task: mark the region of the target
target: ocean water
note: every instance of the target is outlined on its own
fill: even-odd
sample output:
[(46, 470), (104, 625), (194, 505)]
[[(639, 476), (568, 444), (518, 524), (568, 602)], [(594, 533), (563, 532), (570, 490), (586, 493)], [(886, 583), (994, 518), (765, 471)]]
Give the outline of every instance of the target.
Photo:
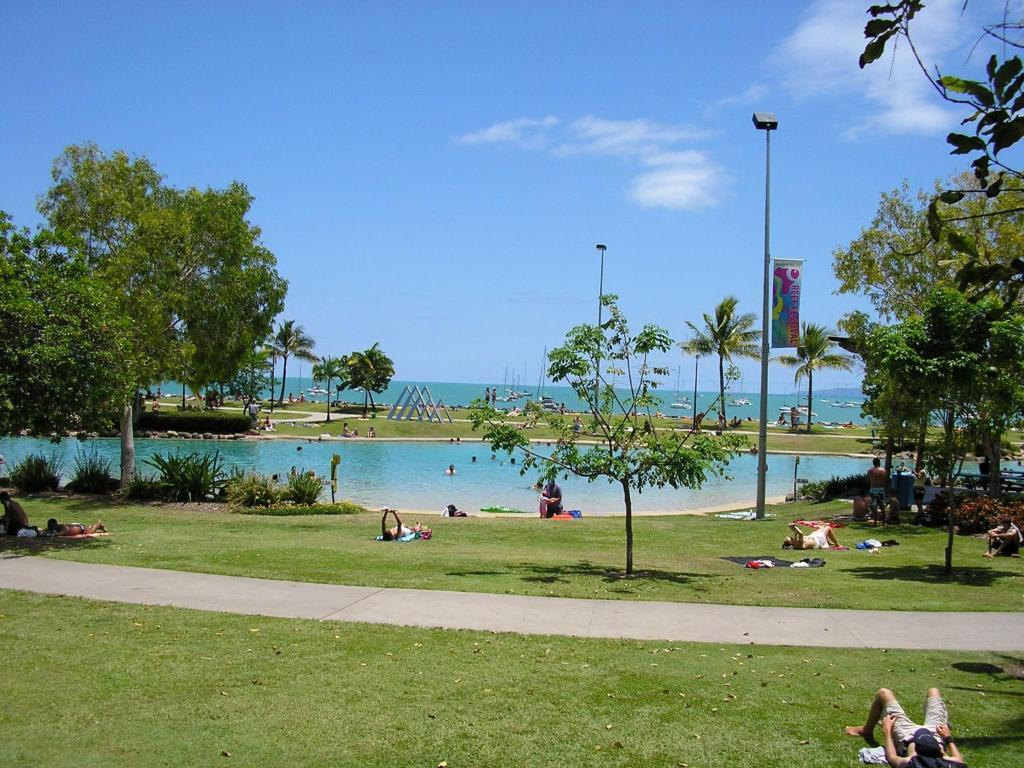
[[(375, 402), (391, 405), (400, 397), (406, 385), (426, 387), (435, 401), (442, 401), (448, 405), (467, 405), (475, 399), (483, 397), (487, 387), (496, 387), (501, 398), (509, 388), (501, 384), (406, 381), (393, 381), (383, 393), (374, 396)], [(862, 397), (837, 398), (816, 396), (813, 403), (814, 422), (843, 424), (851, 421), (855, 424), (868, 423), (868, 419), (861, 415)], [(529, 392), (529, 399), (539, 399), (541, 395), (553, 398), (556, 403), (564, 403), (570, 411), (585, 410), (585, 405), (570, 387), (546, 385), (539, 389), (534, 381), (533, 386), (525, 385), (517, 389)], [(659, 389), (655, 394), (663, 401), (660, 410), (667, 416), (689, 417), (693, 415), (693, 390), (677, 392), (671, 389)], [(758, 418), (759, 394), (734, 392), (726, 395), (726, 409), (729, 418), (738, 417), (744, 420)], [(805, 394), (801, 397), (795, 394), (768, 394), (768, 412), (770, 422), (775, 422), (783, 409), (788, 416), (791, 405), (804, 404)], [(325, 396), (312, 396), (308, 391), (315, 383), (308, 377), (289, 374), (285, 391), (285, 399), (291, 392), (297, 399), (303, 392), (309, 400), (325, 401)], [(718, 396), (716, 392), (698, 392), (697, 404), (699, 413), (705, 411)], [(341, 393), (342, 400), (363, 403), (363, 391), (347, 390)], [(168, 382), (163, 387), (163, 394), (178, 394), (182, 391), (179, 384)], [(497, 402), (498, 407), (511, 409), (514, 405), (524, 406), (527, 397), (511, 402)], [(750, 401), (750, 405), (731, 405), (731, 400), (746, 399)], [(672, 408), (674, 402), (686, 402), (685, 408)], [(716, 408), (707, 417), (713, 421), (716, 417)], [(279, 381), (274, 396), (280, 392)]]
[[(139, 468), (144, 475), (155, 471), (144, 462), (156, 452), (219, 451), (227, 467), (258, 471), (267, 474), (287, 474), (292, 466), (327, 476), (332, 453), (341, 455), (339, 496), (372, 508), (387, 505), (405, 509), (440, 510), (449, 503), (471, 512), (493, 505), (536, 511), (538, 493), (531, 488), (537, 474), (520, 475), (521, 457), (513, 465), (506, 454), (493, 456), (483, 443), (466, 441), (460, 444), (371, 441), (304, 441), (300, 440), (208, 441), (138, 439), (136, 445)], [(756, 457), (743, 454), (732, 460), (725, 477), (711, 477), (701, 490), (648, 489), (632, 499), (635, 511), (664, 511), (694, 509), (727, 504), (745, 504), (755, 497)], [(116, 475), (119, 461), (119, 442), (115, 439), (76, 440), (66, 439), (56, 444), (37, 438), (0, 438), (0, 449), (10, 468), (30, 453), (41, 451), (62, 459), (65, 477), (73, 472), (76, 455), (81, 451), (94, 451), (111, 460)], [(603, 481), (589, 483), (575, 476), (560, 480), (567, 509), (582, 509), (585, 515), (623, 514), (621, 486)], [(802, 456), (798, 469), (799, 477), (814, 480), (866, 470), (867, 460), (833, 456)], [(792, 491), (796, 456), (770, 455), (766, 489), (769, 497), (782, 496)], [(450, 463), (457, 467), (454, 477), (444, 474)]]

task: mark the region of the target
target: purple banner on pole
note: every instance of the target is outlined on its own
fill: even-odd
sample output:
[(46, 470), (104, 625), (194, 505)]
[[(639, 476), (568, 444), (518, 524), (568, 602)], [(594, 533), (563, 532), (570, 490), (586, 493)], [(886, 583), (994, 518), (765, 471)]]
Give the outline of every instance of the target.
[(801, 286), (802, 260), (787, 260), (775, 259), (773, 267), (773, 277), (771, 323), (771, 348), (789, 348), (798, 346), (800, 338), (799, 308)]

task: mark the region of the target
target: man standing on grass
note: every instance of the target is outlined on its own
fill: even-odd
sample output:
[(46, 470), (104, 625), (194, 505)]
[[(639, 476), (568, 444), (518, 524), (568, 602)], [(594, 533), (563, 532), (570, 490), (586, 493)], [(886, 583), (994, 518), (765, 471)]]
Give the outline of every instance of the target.
[(880, 459), (876, 457), (872, 461), (872, 466), (867, 473), (867, 477), (873, 517), (876, 523), (881, 523), (884, 519), (886, 503), (886, 490), (889, 484), (889, 474), (881, 465)]
[(877, 691), (864, 726), (850, 726), (845, 729), (846, 735), (862, 737), (870, 746), (875, 744), (873, 734), (875, 725), (881, 722), (884, 740), (883, 744), (886, 761), (893, 768), (961, 768), (966, 765), (955, 744), (948, 722), (948, 713), (940, 692), (937, 688), (930, 688), (927, 693), (924, 712), (925, 716), (923, 725), (912, 723), (890, 689), (882, 688)]

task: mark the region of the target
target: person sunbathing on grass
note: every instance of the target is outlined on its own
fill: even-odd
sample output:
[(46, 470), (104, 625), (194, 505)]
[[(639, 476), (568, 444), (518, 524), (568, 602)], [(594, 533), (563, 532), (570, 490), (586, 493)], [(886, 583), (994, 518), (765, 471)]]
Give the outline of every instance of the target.
[(70, 537), (82, 535), (91, 535), (99, 532), (104, 533), (108, 532), (101, 520), (89, 526), (79, 523), (71, 523), (61, 524), (54, 518), (50, 518), (47, 522), (47, 531), (52, 535), (60, 537)]
[(910, 720), (890, 689), (884, 688), (878, 690), (873, 700), (864, 726), (850, 726), (844, 729), (847, 735), (862, 738), (870, 745), (874, 746), (874, 727), (881, 721), (884, 739), (883, 744), (886, 761), (893, 768), (957, 768), (966, 765), (954, 742), (948, 722), (948, 712), (939, 690), (933, 687), (928, 690), (925, 701), (923, 726), (916, 724)]
[[(418, 522), (411, 528), (404, 525), (401, 520), (396, 510), (384, 507), (381, 522), (381, 536), (384, 541), (393, 541), (413, 533), (420, 533), (425, 530), (422, 525)], [(393, 514), (397, 524), (391, 528), (387, 528), (386, 521), (389, 514)]]
[(783, 549), (807, 550), (818, 549), (827, 549), (840, 546), (831, 527), (826, 524), (806, 534), (795, 524), (790, 524), (789, 528), (794, 534), (783, 541)]

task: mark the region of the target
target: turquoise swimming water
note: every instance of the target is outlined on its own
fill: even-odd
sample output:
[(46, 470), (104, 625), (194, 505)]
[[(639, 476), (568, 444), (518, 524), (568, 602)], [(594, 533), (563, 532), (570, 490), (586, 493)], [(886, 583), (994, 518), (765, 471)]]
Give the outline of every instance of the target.
[[(138, 463), (143, 475), (154, 471), (143, 462), (155, 452), (220, 451), (226, 465), (268, 474), (287, 474), (292, 466), (327, 476), (332, 453), (341, 455), (339, 496), (372, 508), (387, 505), (400, 508), (438, 510), (450, 503), (470, 512), (494, 505), (536, 511), (538, 494), (530, 487), (537, 475), (520, 476), (521, 457), (514, 466), (504, 454), (493, 459), (486, 446), (479, 442), (447, 443), (407, 443), (380, 441), (333, 441), (323, 442), (294, 440), (210, 441), (140, 439), (136, 441)], [(735, 503), (746, 503), (755, 497), (756, 457), (742, 454), (731, 462), (726, 477), (711, 477), (702, 490), (649, 489), (633, 499), (634, 510), (681, 510)], [(0, 454), (5, 455), (9, 469), (28, 454), (41, 451), (62, 458), (65, 476), (72, 473), (77, 452), (94, 450), (111, 461), (116, 475), (119, 459), (119, 442), (115, 439), (77, 440), (69, 438), (57, 444), (37, 438), (0, 438)], [(577, 477), (560, 480), (567, 508), (583, 510), (585, 514), (621, 514), (623, 510), (621, 487), (603, 481), (589, 483)], [(866, 470), (867, 460), (833, 456), (800, 456), (799, 477), (814, 480)], [(766, 490), (770, 498), (792, 492), (795, 456), (771, 455)], [(443, 472), (452, 463), (457, 473), (450, 477)]]
[[(426, 386), (435, 400), (443, 400), (446, 405), (467, 405), (475, 399), (484, 397), (486, 387), (497, 388), (499, 397), (504, 397), (508, 388), (499, 382), (495, 384), (407, 381), (393, 381), (381, 395), (375, 395), (375, 402), (392, 404), (398, 399), (406, 385)], [(830, 398), (815, 397), (813, 404), (814, 421), (818, 423), (861, 424), (867, 421), (861, 414), (862, 397)], [(527, 399), (537, 399), (541, 396), (551, 397), (556, 403), (564, 403), (569, 410), (578, 411), (585, 410), (585, 406), (570, 387), (545, 385), (539, 390), (536, 381), (532, 386), (523, 385), (518, 390), (529, 392), (529, 396), (513, 401), (496, 403), (501, 408), (523, 407)], [(693, 390), (659, 389), (656, 393), (663, 401), (660, 410), (667, 416), (691, 417), (693, 413)], [(737, 417), (744, 420), (758, 418), (759, 394), (734, 392), (726, 395), (726, 407), (729, 418)], [(796, 394), (783, 395), (773, 394), (768, 395), (768, 412), (770, 421), (775, 422), (783, 408), (788, 416), (790, 406), (804, 403), (806, 392), (801, 400)], [(285, 399), (291, 392), (297, 399), (302, 393), (310, 400), (325, 401), (325, 395), (312, 395), (308, 390), (314, 387), (314, 383), (307, 375), (300, 379), (290, 373), (285, 390)], [(717, 397), (717, 392), (698, 392), (697, 405), (700, 413), (706, 410)], [(363, 403), (362, 391), (345, 390), (340, 394), (343, 400)], [(180, 394), (180, 385), (168, 381), (163, 390), (164, 395)], [(731, 404), (738, 400), (748, 400), (749, 404)], [(672, 403), (681, 403), (685, 407), (673, 408)], [(717, 409), (707, 417), (714, 420)], [(274, 396), (281, 391), (279, 383)]]

